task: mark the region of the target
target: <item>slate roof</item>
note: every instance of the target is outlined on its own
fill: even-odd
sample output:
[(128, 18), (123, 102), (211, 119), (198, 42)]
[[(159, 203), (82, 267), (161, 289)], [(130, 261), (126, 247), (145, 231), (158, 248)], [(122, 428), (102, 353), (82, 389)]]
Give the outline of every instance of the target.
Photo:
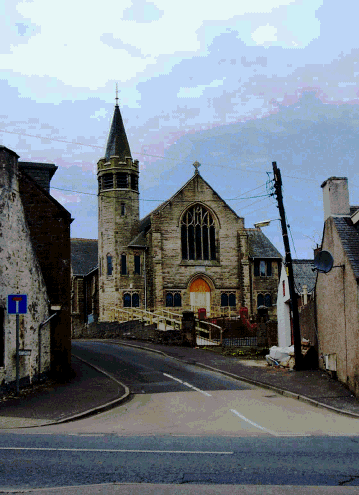
[(249, 245), (249, 256), (253, 258), (278, 258), (282, 259), (282, 255), (280, 253), (263, 233), (260, 229), (247, 229)]
[(293, 259), (292, 262), (294, 278), (296, 292), (300, 294), (303, 290), (303, 285), (307, 286), (308, 293), (311, 293), (315, 287), (317, 272), (312, 270), (314, 267), (314, 260), (302, 259)]
[(345, 252), (349, 259), (355, 275), (358, 281), (359, 279), (359, 234), (358, 227), (354, 225), (350, 217), (333, 217), (333, 220), (342, 243)]
[(73, 275), (78, 275), (82, 276), (87, 275), (91, 271), (98, 266), (98, 241), (93, 239), (86, 239), (72, 238), (71, 241), (71, 262)]
[(105, 156), (106, 160), (109, 160), (110, 156), (119, 156), (121, 162), (125, 161), (125, 157), (132, 157), (123, 122), (119, 107), (116, 103), (112, 122), (108, 138)]
[(130, 243), (128, 246), (129, 247), (147, 247), (147, 241), (145, 235), (143, 231), (141, 231)]

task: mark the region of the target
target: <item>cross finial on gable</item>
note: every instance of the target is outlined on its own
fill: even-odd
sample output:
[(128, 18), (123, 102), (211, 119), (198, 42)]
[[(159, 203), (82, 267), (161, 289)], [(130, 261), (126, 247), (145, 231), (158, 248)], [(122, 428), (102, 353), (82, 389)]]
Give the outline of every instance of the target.
[(116, 99), (115, 97), (116, 102), (116, 106), (118, 106), (118, 98), (119, 100), (118, 95), (118, 83), (116, 83)]
[(195, 161), (193, 164), (193, 165), (195, 169), (195, 174), (199, 174), (199, 170), (198, 170), (201, 165), (198, 161)]

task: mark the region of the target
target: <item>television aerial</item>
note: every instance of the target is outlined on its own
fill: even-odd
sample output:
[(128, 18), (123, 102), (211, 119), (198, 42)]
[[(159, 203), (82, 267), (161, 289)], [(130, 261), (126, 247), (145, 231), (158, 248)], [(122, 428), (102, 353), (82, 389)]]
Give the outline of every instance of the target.
[(323, 250), (322, 250), (315, 256), (314, 261), (314, 265), (316, 267), (311, 270), (315, 271), (316, 270), (319, 272), (323, 273), (327, 273), (333, 268), (333, 264), (334, 262), (333, 257), (329, 251)]

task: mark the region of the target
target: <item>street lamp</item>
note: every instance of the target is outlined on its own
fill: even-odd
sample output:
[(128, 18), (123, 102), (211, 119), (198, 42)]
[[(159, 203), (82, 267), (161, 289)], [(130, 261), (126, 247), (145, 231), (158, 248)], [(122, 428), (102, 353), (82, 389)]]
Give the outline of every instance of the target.
[(260, 222), (254, 223), (254, 227), (256, 228), (265, 227), (270, 225), (271, 221), (276, 221), (276, 220), (280, 221), (280, 219), (271, 219), (269, 220), (265, 220)]

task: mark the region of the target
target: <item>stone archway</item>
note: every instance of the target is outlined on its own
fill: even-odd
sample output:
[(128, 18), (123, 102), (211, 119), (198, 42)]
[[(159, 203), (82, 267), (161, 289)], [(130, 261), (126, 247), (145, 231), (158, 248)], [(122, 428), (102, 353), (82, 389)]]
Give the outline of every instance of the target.
[(203, 278), (199, 277), (194, 280), (190, 285), (190, 300), (191, 310), (197, 313), (199, 308), (206, 308), (206, 314), (209, 315), (211, 306), (211, 290), (209, 285)]

